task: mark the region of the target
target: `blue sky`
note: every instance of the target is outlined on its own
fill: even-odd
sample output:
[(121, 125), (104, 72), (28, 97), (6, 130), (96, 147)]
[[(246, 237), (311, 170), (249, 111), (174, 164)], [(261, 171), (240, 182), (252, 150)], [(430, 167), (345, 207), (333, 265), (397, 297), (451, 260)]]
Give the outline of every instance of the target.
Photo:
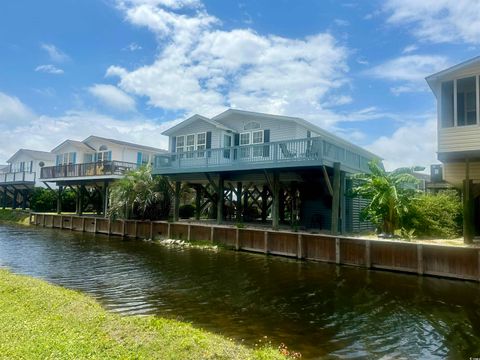
[(93, 133), (165, 148), (167, 142), (160, 132), (195, 112), (211, 117), (229, 107), (302, 117), (383, 156), (388, 168), (409, 165), (428, 165), (435, 161), (436, 136), (435, 101), (424, 80), (425, 76), (479, 54), (480, 30), (480, 4), (475, 0), (388, 0), (384, 1), (282, 0), (273, 1), (233, 0), (67, 0), (33, 1), (19, 0), (0, 3), (0, 128), (3, 140), (0, 149), (0, 162), (4, 162), (20, 147), (49, 150), (66, 138), (82, 139)]

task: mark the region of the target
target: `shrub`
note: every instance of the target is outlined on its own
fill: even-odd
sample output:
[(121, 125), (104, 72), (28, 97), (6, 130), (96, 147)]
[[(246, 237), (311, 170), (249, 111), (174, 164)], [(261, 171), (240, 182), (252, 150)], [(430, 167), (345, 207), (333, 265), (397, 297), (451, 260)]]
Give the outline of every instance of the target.
[(423, 194), (414, 198), (412, 202), (408, 217), (404, 219), (403, 228), (410, 230), (414, 230), (414, 234), (418, 237), (435, 237), (452, 238), (460, 236), (462, 232), (462, 204), (457, 192), (452, 190), (440, 192), (437, 194)]
[(30, 200), (30, 206), (31, 210), (38, 212), (52, 212), (56, 210), (57, 206), (57, 196), (56, 192), (49, 189), (41, 188), (38, 187), (34, 189), (32, 196)]
[(186, 204), (179, 207), (179, 217), (183, 219), (187, 219), (193, 217), (195, 213), (195, 206), (194, 206), (190, 204)]

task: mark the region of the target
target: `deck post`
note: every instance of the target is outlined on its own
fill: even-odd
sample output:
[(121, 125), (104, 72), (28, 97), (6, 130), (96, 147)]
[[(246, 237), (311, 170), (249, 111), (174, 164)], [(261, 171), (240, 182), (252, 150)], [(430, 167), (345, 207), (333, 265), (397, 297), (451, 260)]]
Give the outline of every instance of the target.
[(28, 189), (24, 189), (22, 192), (22, 210), (25, 210), (27, 208), (28, 194)]
[(62, 203), (61, 199), (63, 190), (63, 186), (59, 186), (57, 194), (57, 214), (61, 214), (62, 210)]
[(174, 202), (173, 217), (173, 221), (175, 222), (179, 220), (179, 216), (180, 198), (181, 182), (177, 181), (175, 182), (174, 195)]
[(242, 182), (237, 182), (236, 193), (236, 220), (238, 223), (242, 222), (242, 201), (243, 189)]
[(108, 206), (108, 194), (109, 190), (108, 187), (108, 182), (106, 181), (104, 182), (103, 193), (103, 210), (104, 218), (107, 218)]
[(333, 190), (332, 205), (332, 210), (331, 231), (332, 235), (337, 235), (338, 233), (339, 218), (340, 198), (340, 182), (341, 178), (340, 173), (340, 163), (335, 161), (334, 166)]
[(273, 191), (272, 197), (273, 195), (272, 214), (272, 227), (274, 230), (278, 230), (279, 224), (279, 218), (280, 196), (280, 187), (279, 174), (276, 170), (273, 174), (273, 181), (272, 188), (273, 186), (272, 193)]
[(216, 224), (221, 224), (223, 220), (224, 197), (224, 180), (222, 174), (219, 174), (218, 184), (217, 189), (217, 219)]
[[(239, 236), (240, 229), (238, 228), (236, 228), (235, 239), (235, 248), (237, 251), (240, 250), (240, 234)], [(480, 256), (480, 250), (479, 252), (479, 258)], [(480, 263), (480, 260), (479, 261)]]
[(346, 207), (347, 203), (346, 194), (346, 174), (343, 170), (340, 174), (341, 183), (340, 198), (340, 233), (345, 235), (346, 231)]
[(463, 223), (463, 227), (464, 243), (469, 244), (473, 242), (474, 233), (473, 228), (474, 224), (473, 221), (473, 217), (471, 193), (470, 167), (470, 162), (468, 156), (465, 160), (465, 179), (463, 183), (463, 216), (464, 220)]
[(261, 198), (262, 196), (261, 211), (261, 216), (262, 222), (266, 222), (267, 217), (268, 205), (268, 187), (265, 185), (263, 185), (262, 189)]
[(243, 213), (242, 215), (243, 221), (247, 221), (248, 212), (249, 194), (249, 189), (247, 184), (243, 190), (243, 199), (242, 201)]
[(196, 185), (195, 188), (196, 195), (195, 200), (195, 218), (196, 220), (200, 220), (201, 208), (201, 204), (202, 186), (200, 185)]
[(150, 240), (154, 240), (153, 227), (154, 224), (151, 220), (150, 222)]
[(77, 209), (76, 213), (79, 215), (82, 215), (83, 211), (83, 199), (84, 189), (84, 185), (80, 185), (77, 189)]
[(280, 188), (279, 195), (279, 221), (283, 223), (285, 222), (285, 201), (286, 197), (285, 194), (285, 190), (284, 188)]
[(7, 188), (5, 187), (1, 188), (3, 189), (3, 198), (2, 205), (3, 209), (5, 209), (7, 205)]
[(16, 209), (17, 208), (17, 204), (18, 190), (14, 189), (13, 196), (12, 205), (12, 209)]

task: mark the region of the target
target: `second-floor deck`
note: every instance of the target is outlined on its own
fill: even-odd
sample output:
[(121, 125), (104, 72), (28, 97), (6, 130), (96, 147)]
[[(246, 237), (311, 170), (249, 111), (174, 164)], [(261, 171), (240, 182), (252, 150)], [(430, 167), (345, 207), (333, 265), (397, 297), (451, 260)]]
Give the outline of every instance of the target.
[(53, 181), (75, 179), (90, 179), (97, 178), (101, 179), (108, 178), (117, 178), (123, 176), (128, 171), (137, 168), (137, 164), (118, 161), (101, 161), (103, 162), (98, 162), (75, 164), (60, 165), (47, 167), (42, 168), (40, 178), (43, 181)]
[(153, 173), (158, 174), (168, 174), (202, 172), (279, 168), (320, 166), (322, 165), (331, 166), (336, 162), (341, 163), (342, 170), (350, 173), (369, 172), (368, 164), (375, 156), (368, 157), (360, 153), (358, 149), (329, 141), (322, 138), (307, 138), (294, 140), (265, 143), (261, 144), (192, 151), (188, 152), (160, 154), (155, 157)]
[(21, 172), (16, 172), (0, 173), (0, 185), (5, 185), (26, 184), (34, 184), (36, 180), (36, 174), (35, 172), (25, 171), (19, 171)]

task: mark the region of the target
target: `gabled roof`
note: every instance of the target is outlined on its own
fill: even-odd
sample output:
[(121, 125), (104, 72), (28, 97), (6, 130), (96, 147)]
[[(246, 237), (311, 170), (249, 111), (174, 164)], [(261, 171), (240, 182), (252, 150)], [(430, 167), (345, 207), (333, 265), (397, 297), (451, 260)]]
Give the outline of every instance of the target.
[(83, 142), (75, 140), (67, 139), (50, 151), (53, 153), (56, 152), (63, 147), (67, 145), (71, 145), (77, 148), (82, 149), (89, 152), (95, 151), (96, 150)]
[(425, 78), (431, 89), (435, 92), (435, 84), (440, 81), (450, 78), (455, 77), (456, 74), (461, 74), (466, 72), (470, 69), (476, 69), (480, 70), (480, 55), (471, 59), (465, 61), (443, 70), (433, 74)]
[(326, 139), (354, 148), (358, 151), (363, 153), (371, 157), (379, 158), (378, 156), (361, 147), (356, 145), (337, 136), (315, 125), (310, 122), (298, 117), (294, 117), (279, 115), (275, 115), (263, 113), (234, 109), (229, 109), (214, 117), (213, 119), (219, 122), (231, 115), (236, 114), (243, 115), (260, 118), (265, 118), (282, 121), (287, 121), (294, 122), (300, 125)]
[(161, 149), (143, 145), (127, 142), (119, 140), (101, 137), (93, 135), (90, 135), (89, 137), (85, 139), (82, 143), (89, 143), (87, 142), (93, 139), (97, 139), (100, 140), (123, 146), (131, 147), (144, 150), (156, 152), (166, 152), (166, 150)]
[(12, 163), (15, 158), (16, 157), (21, 154), (25, 154), (26, 155), (32, 159), (39, 160), (52, 160), (54, 159), (54, 155), (50, 152), (41, 151), (28, 149), (20, 149), (6, 161), (8, 162), (6, 163)]
[(229, 131), (235, 131), (216, 121), (215, 120), (214, 118), (212, 119), (196, 114), (189, 118), (170, 128), (161, 133), (164, 135), (168, 136), (177, 131), (188, 125), (189, 125), (196, 121), (201, 120), (202, 120), (220, 129), (226, 130)]

